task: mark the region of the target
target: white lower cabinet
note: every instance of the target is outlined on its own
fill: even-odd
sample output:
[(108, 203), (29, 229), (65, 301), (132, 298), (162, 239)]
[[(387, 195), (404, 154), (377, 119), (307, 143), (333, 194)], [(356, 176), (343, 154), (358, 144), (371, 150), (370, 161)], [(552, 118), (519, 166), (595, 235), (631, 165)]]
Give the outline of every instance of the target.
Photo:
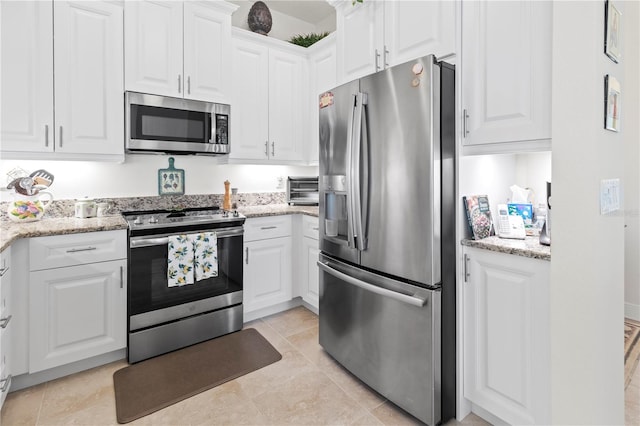
[(300, 286), (300, 293), (303, 300), (314, 308), (318, 309), (319, 305), (319, 270), (317, 264), (319, 258), (318, 223), (318, 218), (314, 217), (302, 216), (303, 232), (301, 256), (300, 262), (301, 268), (299, 280)]
[(292, 297), (292, 251), (291, 216), (270, 216), (266, 217), (248, 219), (245, 224), (244, 263), (244, 286), (243, 301), (245, 314), (282, 303), (290, 301)]
[(9, 247), (0, 254), (0, 408), (2, 407), (10, 388), (12, 377), (12, 363), (11, 354), (12, 344), (11, 339), (13, 328), (11, 321), (13, 315), (11, 307), (11, 248)]
[[(30, 239), (30, 249), (31, 269), (29, 279), (29, 374), (100, 355), (126, 347), (126, 306), (127, 292), (126, 281), (127, 271), (126, 248), (126, 231), (108, 231), (102, 232), (34, 238)], [(59, 267), (47, 264), (45, 269), (33, 270), (43, 263), (35, 258), (46, 251), (60, 253)], [(120, 247), (105, 260), (101, 247)], [(108, 244), (108, 240), (113, 240), (112, 244)]]
[(509, 424), (550, 424), (550, 332), (549, 307), (550, 262), (474, 248), (464, 247), (464, 397), (480, 408)]

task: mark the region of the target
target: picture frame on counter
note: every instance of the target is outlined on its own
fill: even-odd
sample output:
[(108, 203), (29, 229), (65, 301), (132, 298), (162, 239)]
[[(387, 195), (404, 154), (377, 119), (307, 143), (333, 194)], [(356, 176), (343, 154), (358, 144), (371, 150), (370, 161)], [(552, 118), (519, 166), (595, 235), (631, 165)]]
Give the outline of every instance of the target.
[(158, 191), (159, 195), (183, 195), (185, 191), (185, 171), (182, 169), (178, 169), (174, 168), (175, 160), (172, 156), (168, 158), (169, 168), (158, 170)]
[(605, 79), (605, 129), (608, 130), (618, 132), (620, 128), (620, 108), (621, 102), (620, 98), (621, 94), (621, 89), (619, 81), (614, 77), (606, 74)]
[(614, 63), (619, 63), (621, 59), (621, 39), (622, 31), (621, 33), (622, 14), (611, 0), (605, 0), (605, 35), (604, 52)]

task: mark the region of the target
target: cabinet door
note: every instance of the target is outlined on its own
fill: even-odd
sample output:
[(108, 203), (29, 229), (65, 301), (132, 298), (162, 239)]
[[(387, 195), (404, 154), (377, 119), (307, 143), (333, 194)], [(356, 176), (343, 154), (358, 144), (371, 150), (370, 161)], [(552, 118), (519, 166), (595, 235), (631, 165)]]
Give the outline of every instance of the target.
[(184, 54), (185, 98), (222, 103), (229, 103), (228, 94), (230, 84), (231, 54), (231, 18), (229, 14), (220, 12), (204, 4), (191, 2), (184, 2)]
[(11, 356), (13, 327), (12, 318), (13, 313), (11, 307), (11, 275), (12, 271), (11, 266), (11, 246), (0, 253), (0, 409), (10, 389), (12, 372)]
[(393, 1), (384, 1), (384, 29), (385, 47), (388, 52), (386, 57), (387, 63), (391, 66), (433, 53), (438, 57), (455, 53), (456, 17), (456, 1), (435, 1), (417, 2), (405, 1), (401, 2)]
[(272, 306), (290, 300), (292, 296), (291, 257), (291, 237), (285, 237), (245, 243), (244, 287), (244, 312), (248, 313), (260, 309)]
[(314, 52), (310, 58), (310, 82), (312, 87), (310, 97), (310, 129), (311, 133), (309, 138), (308, 153), (307, 158), (310, 164), (318, 164), (319, 160), (319, 98), (320, 94), (337, 86), (336, 48), (335, 41), (331, 39), (331, 42), (318, 51)]
[(305, 77), (305, 69), (302, 57), (291, 53), (270, 49), (269, 54), (269, 156), (270, 160), (302, 160), (302, 150), (304, 110), (305, 88), (302, 83), (308, 81)]
[(106, 2), (54, 2), (55, 10), (55, 72), (56, 151), (67, 153), (110, 154), (124, 154), (124, 116), (122, 107), (124, 103), (123, 82), (123, 11), (120, 6)]
[(233, 44), (233, 70), (232, 81), (233, 94), (230, 137), (231, 149), (230, 157), (242, 159), (257, 159), (264, 160), (268, 158), (269, 118), (268, 104), (269, 88), (269, 61), (268, 48), (249, 41), (234, 39)]
[(145, 0), (143, 1), (125, 1), (125, 53), (126, 75), (125, 82), (127, 90), (160, 95), (183, 97), (183, 1), (157, 1)]
[(365, 2), (346, 6), (342, 9), (337, 11), (337, 51), (338, 55), (337, 62), (339, 71), (338, 75), (340, 83), (345, 83), (377, 71), (384, 68), (383, 15), (384, 11), (382, 2), (374, 1)]
[(476, 249), (465, 248), (468, 278), (464, 290), (464, 396), (477, 405), (510, 424), (546, 424), (550, 422), (549, 409), (550, 369), (549, 280), (550, 262)]
[(317, 309), (319, 306), (319, 269), (317, 265), (320, 251), (318, 241), (304, 236), (303, 241), (302, 252), (303, 256), (302, 267), (304, 272), (302, 278), (303, 282), (302, 295), (303, 300)]
[(29, 318), (29, 372), (33, 373), (117, 350), (126, 347), (126, 259), (99, 263), (38, 271), (30, 273)]
[(470, 145), (551, 139), (551, 43), (552, 11), (551, 1), (525, 1), (481, 2), (469, 1), (462, 4), (462, 66), (463, 106), (467, 114), (464, 143)]
[(35, 1), (2, 1), (0, 5), (1, 25), (0, 39), (2, 56), (1, 67), (1, 108), (0, 149), (5, 152), (11, 151), (26, 152), (49, 152), (53, 151), (53, 8), (53, 2)]

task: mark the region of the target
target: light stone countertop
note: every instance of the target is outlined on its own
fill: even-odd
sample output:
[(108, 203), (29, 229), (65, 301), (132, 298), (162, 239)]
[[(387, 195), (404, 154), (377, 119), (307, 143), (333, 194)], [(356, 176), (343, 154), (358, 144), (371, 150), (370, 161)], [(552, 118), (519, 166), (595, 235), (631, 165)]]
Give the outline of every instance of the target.
[(530, 258), (551, 261), (551, 246), (540, 245), (538, 236), (527, 237), (523, 240), (509, 239), (502, 239), (496, 236), (493, 236), (478, 240), (465, 239), (460, 242), (464, 246), (479, 248), (497, 252), (516, 255)]
[[(25, 223), (3, 222), (0, 226), (0, 252), (10, 246), (12, 242), (18, 239), (45, 236), (60, 235), (89, 232), (127, 229), (127, 223), (120, 214), (112, 216), (95, 218), (79, 219), (74, 217), (52, 218), (46, 218), (38, 221)], [(318, 217), (318, 206), (290, 206), (286, 204), (272, 204), (239, 208), (238, 211), (249, 218), (266, 216), (292, 214), (303, 214)]]

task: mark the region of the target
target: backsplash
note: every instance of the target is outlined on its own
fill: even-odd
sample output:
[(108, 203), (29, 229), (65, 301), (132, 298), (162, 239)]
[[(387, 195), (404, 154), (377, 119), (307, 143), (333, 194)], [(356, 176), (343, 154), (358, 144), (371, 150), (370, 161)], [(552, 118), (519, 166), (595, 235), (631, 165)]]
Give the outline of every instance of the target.
[[(109, 215), (117, 215), (125, 211), (186, 208), (191, 207), (222, 206), (223, 200), (223, 194), (200, 194), (196, 195), (180, 195), (137, 197), (107, 198), (95, 198), (95, 202), (108, 202), (112, 205)], [(238, 193), (233, 200), (240, 207), (286, 203), (286, 194), (282, 192), (267, 192), (265, 193)], [(75, 199), (67, 200), (54, 200), (44, 214), (43, 219), (50, 218), (71, 217), (75, 215)], [(1, 202), (0, 207), (0, 222), (6, 222), (11, 221), (6, 213), (9, 202)]]

